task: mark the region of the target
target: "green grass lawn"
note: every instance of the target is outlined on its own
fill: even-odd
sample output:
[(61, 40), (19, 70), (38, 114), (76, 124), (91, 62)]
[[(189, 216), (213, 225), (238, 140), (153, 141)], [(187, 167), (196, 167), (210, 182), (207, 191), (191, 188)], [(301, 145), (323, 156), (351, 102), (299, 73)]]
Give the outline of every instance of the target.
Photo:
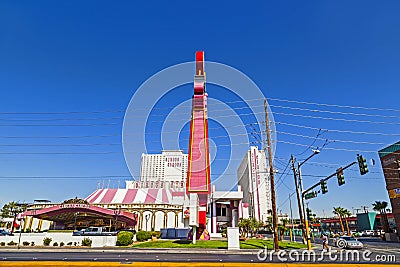
[[(174, 241), (166, 240), (156, 240), (158, 241), (153, 241), (138, 243), (133, 245), (133, 247), (138, 248), (198, 248), (221, 249), (227, 249), (228, 243), (227, 241), (220, 240), (198, 241), (194, 245), (188, 240), (172, 240)], [(264, 249), (265, 245), (269, 249), (273, 249), (273, 240), (248, 239), (247, 241), (240, 241), (240, 249)], [(283, 241), (279, 243), (281, 249), (292, 249), (305, 248), (306, 246), (302, 244), (290, 242), (283, 242)]]

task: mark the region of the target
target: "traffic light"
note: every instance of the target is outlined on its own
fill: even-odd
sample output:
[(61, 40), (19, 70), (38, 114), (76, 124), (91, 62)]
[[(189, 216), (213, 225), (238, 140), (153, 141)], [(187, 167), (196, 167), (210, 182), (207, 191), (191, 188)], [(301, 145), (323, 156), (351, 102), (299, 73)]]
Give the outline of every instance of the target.
[(326, 194), (328, 191), (327, 185), (326, 181), (322, 180), (321, 181), (320, 183), (321, 185), (322, 194)]
[(363, 175), (367, 173), (368, 173), (368, 168), (367, 166), (366, 159), (362, 157), (362, 155), (357, 154), (357, 158), (359, 166), (361, 176), (362, 175)]
[(306, 213), (307, 216), (307, 218), (309, 221), (312, 217), (312, 213), (311, 209), (307, 208), (306, 211), (307, 215)]
[(344, 173), (342, 168), (340, 167), (341, 168), (337, 169), (336, 174), (337, 174), (338, 184), (340, 186), (344, 184), (345, 184)]
[(305, 195), (304, 197), (306, 200), (317, 197), (317, 192), (314, 191), (306, 194)]

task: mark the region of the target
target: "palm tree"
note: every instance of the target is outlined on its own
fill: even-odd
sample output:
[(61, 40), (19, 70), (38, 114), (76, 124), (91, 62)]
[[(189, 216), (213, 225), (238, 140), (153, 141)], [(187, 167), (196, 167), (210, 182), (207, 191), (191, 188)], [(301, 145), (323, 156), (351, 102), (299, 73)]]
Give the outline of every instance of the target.
[(289, 219), (285, 218), (284, 218), (281, 220), (281, 224), (278, 225), (278, 228), (280, 236), (280, 240), (282, 240), (286, 231), (288, 230), (286, 226), (289, 222)]
[(384, 229), (385, 233), (386, 233), (390, 232), (389, 225), (387, 217), (386, 211), (388, 204), (386, 201), (374, 201), (376, 202), (372, 204), (373, 206), (373, 210), (378, 211), (380, 211), (379, 212), (381, 216), (381, 223)]
[(11, 229), (11, 233), (15, 232), (14, 231), (16, 220), (18, 214), (24, 212), (26, 209), (26, 204), (22, 204), (22, 205), (16, 202), (9, 202), (9, 203), (4, 205), (0, 212), (1, 217), (6, 218), (13, 218), (12, 228)]
[(342, 233), (344, 233), (344, 227), (342, 219), (344, 214), (344, 208), (340, 207), (333, 207), (333, 213), (339, 217), (340, 224)]
[(351, 215), (351, 213), (348, 209), (344, 209), (343, 214), (343, 215), (347, 217), (347, 219), (345, 218), (347, 233), (349, 235), (351, 234), (348, 223), (348, 219)]

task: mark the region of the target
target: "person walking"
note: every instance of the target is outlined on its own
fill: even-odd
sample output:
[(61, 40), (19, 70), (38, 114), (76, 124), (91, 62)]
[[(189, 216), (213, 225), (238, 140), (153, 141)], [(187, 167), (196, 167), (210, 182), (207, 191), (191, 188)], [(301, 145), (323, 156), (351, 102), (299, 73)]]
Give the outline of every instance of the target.
[(329, 241), (328, 237), (326, 233), (322, 233), (321, 237), (323, 242), (323, 252), (326, 248), (327, 253), (328, 251), (329, 253), (330, 249), (328, 242)]

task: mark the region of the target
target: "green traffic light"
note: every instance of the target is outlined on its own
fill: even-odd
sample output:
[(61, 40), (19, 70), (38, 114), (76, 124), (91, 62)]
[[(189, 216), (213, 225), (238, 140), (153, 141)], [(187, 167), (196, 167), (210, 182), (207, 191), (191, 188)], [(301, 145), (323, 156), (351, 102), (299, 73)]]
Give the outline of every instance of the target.
[(368, 173), (368, 169), (366, 161), (366, 159), (362, 157), (363, 156), (358, 154), (357, 157), (358, 162), (360, 171), (360, 174), (363, 175), (367, 173)]
[(320, 185), (321, 183), (321, 188), (322, 194), (326, 194), (328, 191), (328, 190), (327, 186), (326, 181), (321, 180)]

